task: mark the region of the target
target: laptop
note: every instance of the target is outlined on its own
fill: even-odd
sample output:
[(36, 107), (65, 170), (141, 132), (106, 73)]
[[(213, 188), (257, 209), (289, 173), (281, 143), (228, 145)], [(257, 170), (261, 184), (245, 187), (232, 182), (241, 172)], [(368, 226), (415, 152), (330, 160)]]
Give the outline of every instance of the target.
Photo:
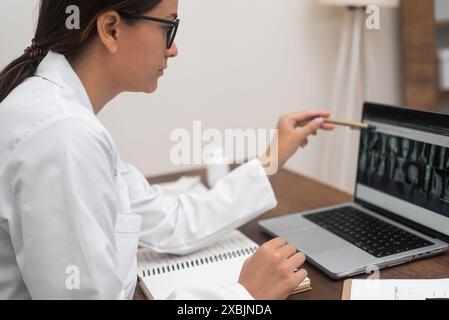
[(363, 109), (363, 121), (376, 127), (376, 130), (362, 130), (360, 137), (357, 172), (353, 202), (261, 221), (259, 223), (263, 230), (273, 236), (279, 236), (295, 246), (307, 256), (307, 260), (323, 271), (332, 278), (338, 279), (364, 273), (371, 273), (376, 270), (443, 253), (448, 250), (449, 234), (449, 115), (369, 103), (365, 103)]

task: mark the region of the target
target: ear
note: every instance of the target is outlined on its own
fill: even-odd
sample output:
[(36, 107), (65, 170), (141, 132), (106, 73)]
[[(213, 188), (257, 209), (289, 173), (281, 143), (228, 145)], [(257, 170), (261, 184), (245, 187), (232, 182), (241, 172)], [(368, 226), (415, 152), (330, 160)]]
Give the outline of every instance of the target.
[(112, 11), (107, 11), (99, 16), (97, 19), (97, 29), (100, 40), (108, 51), (113, 54), (118, 51), (118, 40), (120, 35), (120, 31), (122, 20), (119, 14), (115, 11), (111, 10)]

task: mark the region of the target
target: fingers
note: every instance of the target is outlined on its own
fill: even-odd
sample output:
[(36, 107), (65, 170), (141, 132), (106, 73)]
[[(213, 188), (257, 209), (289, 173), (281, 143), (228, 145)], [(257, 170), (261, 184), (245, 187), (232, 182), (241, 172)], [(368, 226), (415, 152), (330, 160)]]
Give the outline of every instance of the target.
[(297, 250), (295, 246), (291, 244), (289, 244), (279, 249), (279, 252), (282, 257), (287, 259), (291, 257), (296, 254)]
[(323, 126), (324, 120), (324, 119), (320, 117), (311, 121), (304, 126), (300, 132), (304, 137), (304, 139), (308, 136), (314, 134)]
[[(330, 112), (318, 110), (309, 110), (303, 112), (291, 114), (292, 115), (288, 116), (295, 120), (300, 127), (302, 127), (308, 124), (312, 120), (314, 120), (318, 118), (329, 118), (330, 116)], [(327, 131), (331, 131), (335, 129), (335, 125), (326, 123), (325, 123), (321, 125), (320, 129)]]
[[(325, 122), (321, 125), (320, 129), (327, 131), (331, 131), (335, 129), (335, 125), (334, 124), (326, 123)], [(307, 120), (309, 121), (304, 121), (296, 124), (296, 128), (301, 128), (308, 124), (311, 120)], [(312, 120), (318, 119), (319, 118), (312, 118)], [(325, 119), (324, 117), (323, 119)]]
[(291, 270), (295, 270), (299, 268), (302, 264), (303, 265), (306, 259), (306, 256), (301, 252), (297, 252), (288, 259), (287, 262), (288, 265)]
[(300, 284), (301, 283), (304, 281), (308, 274), (306, 270), (305, 269), (301, 269), (294, 273), (294, 277), (296, 281), (296, 283)]
[(322, 125), (321, 128), (323, 130), (327, 131), (331, 131), (335, 129), (335, 125), (326, 123)]
[[(303, 269), (300, 269), (306, 259), (304, 253), (298, 252), (295, 246), (291, 244), (286, 244), (284, 239), (280, 238), (275, 238), (261, 246), (262, 250), (258, 251), (259, 257), (264, 258), (259, 261), (264, 266), (269, 268), (262, 274), (270, 280), (272, 278), (274, 279), (272, 283), (268, 285), (270, 289), (279, 285), (282, 290), (281, 294), (282, 297), (287, 296), (289, 292), (293, 291), (307, 276), (307, 271)], [(252, 262), (248, 259), (248, 263), (243, 267), (247, 268), (248, 264)], [(256, 269), (260, 270), (260, 266)]]
[(306, 137), (300, 144), (301, 147), (304, 148), (308, 145), (309, 141)]
[(327, 118), (330, 116), (330, 112), (318, 110), (308, 110), (303, 112), (295, 113), (294, 113), (289, 116), (299, 122), (308, 121), (312, 120), (314, 118), (318, 117)]
[(285, 240), (279, 237), (277, 237), (263, 244), (262, 246), (272, 249), (278, 249), (284, 247), (286, 244)]
[(273, 250), (277, 250), (280, 257), (284, 259), (288, 259), (296, 254), (297, 250), (295, 246), (291, 244), (286, 244), (285, 240), (283, 238), (277, 237), (263, 244), (262, 247), (265, 247), (266, 249)]

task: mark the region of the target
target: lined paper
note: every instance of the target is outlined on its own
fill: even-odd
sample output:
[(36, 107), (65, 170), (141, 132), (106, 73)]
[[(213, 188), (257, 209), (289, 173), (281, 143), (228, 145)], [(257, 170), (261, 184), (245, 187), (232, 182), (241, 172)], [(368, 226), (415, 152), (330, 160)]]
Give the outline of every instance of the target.
[(175, 289), (190, 288), (200, 288), (221, 287), (230, 284), (237, 283), (242, 266), (245, 260), (257, 250), (257, 244), (248, 238), (239, 231), (235, 230), (221, 240), (202, 250), (196, 252), (187, 256), (180, 256), (168, 254), (161, 254), (147, 249), (139, 250), (138, 255), (138, 273), (155, 299), (163, 299), (170, 295)]

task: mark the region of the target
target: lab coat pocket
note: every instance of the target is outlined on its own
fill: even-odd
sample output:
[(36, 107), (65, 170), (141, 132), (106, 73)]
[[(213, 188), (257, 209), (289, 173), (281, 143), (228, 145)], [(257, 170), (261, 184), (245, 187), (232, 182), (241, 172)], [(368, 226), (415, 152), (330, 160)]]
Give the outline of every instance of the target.
[(119, 261), (119, 272), (125, 284), (125, 290), (132, 291), (135, 284), (136, 276), (136, 257), (142, 220), (142, 216), (130, 213), (131, 214), (118, 214), (115, 226), (114, 233), (116, 241)]
[(133, 235), (140, 232), (141, 228), (142, 216), (137, 214), (131, 213), (127, 213), (129, 214), (118, 214), (115, 226), (115, 232), (121, 234), (126, 234)]

